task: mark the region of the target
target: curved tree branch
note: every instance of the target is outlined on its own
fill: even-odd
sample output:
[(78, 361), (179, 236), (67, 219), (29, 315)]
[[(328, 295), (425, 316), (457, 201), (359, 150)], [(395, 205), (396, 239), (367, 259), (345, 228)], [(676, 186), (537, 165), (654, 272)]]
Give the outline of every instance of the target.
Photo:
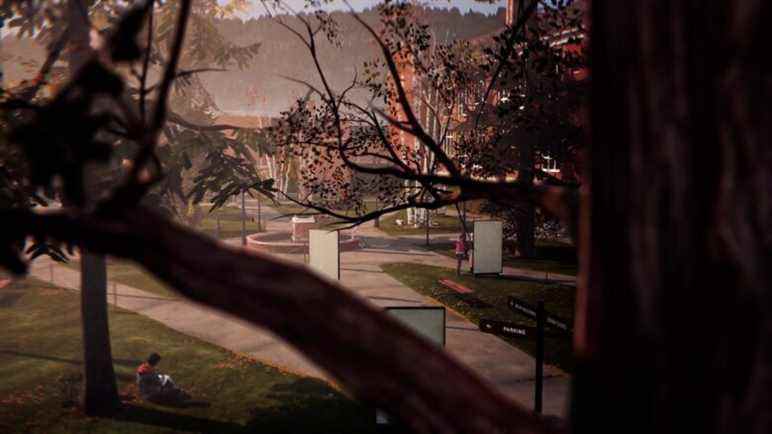
[(502, 396), (441, 349), (418, 337), (406, 327), (335, 283), (315, 275), (301, 266), (280, 261), (259, 253), (229, 247), (169, 221), (142, 207), (119, 216), (79, 215), (62, 211), (40, 214), (24, 210), (0, 211), (0, 221), (4, 227), (12, 227), (27, 235), (79, 243), (93, 252), (114, 255), (136, 261), (187, 298), (266, 328), (279, 335), (336, 378), (346, 389), (365, 402), (385, 409), (402, 420), (419, 433), (541, 433), (547, 430), (538, 418)]

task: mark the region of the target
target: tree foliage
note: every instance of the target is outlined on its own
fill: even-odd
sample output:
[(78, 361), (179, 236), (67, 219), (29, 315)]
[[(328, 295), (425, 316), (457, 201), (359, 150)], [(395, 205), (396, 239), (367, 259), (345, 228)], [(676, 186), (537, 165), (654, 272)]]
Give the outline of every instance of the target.
[[(283, 124), (277, 130), (278, 143), (291, 147), (309, 167), (323, 167), (325, 171), (311, 170), (303, 179), (314, 195), (300, 200), (307, 208), (334, 215), (355, 224), (395, 210), (415, 207), (433, 209), (475, 198), (488, 199), (500, 209), (508, 210), (547, 189), (522, 178), (511, 183), (508, 175), (534, 172), (544, 158), (525, 164), (520, 157), (521, 148), (526, 142), (539, 157), (569, 159), (580, 145), (580, 127), (573, 121), (582, 97), (572, 72), (586, 65), (580, 50), (566, 51), (565, 44), (577, 44), (584, 33), (580, 13), (570, 1), (536, 7), (537, 2), (530, 2), (518, 23), (493, 36), (490, 45), (465, 41), (439, 42), (409, 2), (387, 2), (378, 7), (379, 21), (377, 29), (357, 15), (353, 16), (378, 46), (381, 55), (364, 63), (344, 89), (334, 89), (332, 79), (319, 58), (320, 40), (338, 41), (333, 17), (319, 10), (314, 16), (297, 15), (300, 26), (277, 17), (277, 21), (304, 44), (314, 62), (319, 85), (301, 80), (314, 100), (312, 105), (304, 98), (283, 114)], [(375, 175), (386, 181), (375, 185), (375, 190), (352, 191), (353, 180), (362, 175)], [(330, 211), (342, 198), (358, 215), (353, 218)], [(378, 196), (381, 209), (365, 213), (364, 199), (369, 195)], [(369, 95), (363, 104), (356, 93)], [(499, 194), (502, 188), (510, 193)]]

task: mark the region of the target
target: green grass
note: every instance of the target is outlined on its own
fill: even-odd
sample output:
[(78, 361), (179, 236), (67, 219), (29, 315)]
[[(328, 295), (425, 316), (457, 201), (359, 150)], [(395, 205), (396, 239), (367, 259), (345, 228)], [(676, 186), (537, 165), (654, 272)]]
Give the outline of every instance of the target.
[[(379, 228), (384, 232), (392, 236), (409, 235), (421, 235), (426, 233), (426, 227), (398, 226), (395, 221), (400, 218), (403, 222), (407, 222), (407, 214), (405, 210), (397, 212), (381, 218)], [(461, 225), (457, 216), (453, 215), (440, 215), (438, 216), (432, 216), (431, 220), (432, 224), (430, 228), (430, 233), (434, 233), (461, 232)], [(436, 222), (437, 226), (433, 226)]]
[[(241, 237), (241, 209), (232, 207), (223, 207), (208, 213), (208, 208), (206, 209), (207, 213), (205, 218), (196, 226), (196, 229), (213, 237), (217, 236), (217, 219), (219, 216), (220, 222), (220, 227), (219, 238), (224, 239)], [(259, 227), (256, 221), (253, 220), (254, 212), (247, 213), (247, 219), (245, 227), (247, 235), (259, 232)]]
[[(519, 268), (549, 273), (576, 276), (578, 273), (578, 264), (576, 256), (576, 248), (572, 245), (559, 242), (537, 240), (536, 245), (536, 257), (527, 259), (517, 257), (509, 253), (512, 249), (505, 249), (503, 257), (503, 264), (508, 267)], [(453, 242), (447, 241), (435, 241), (425, 248), (455, 259), (454, 246)]]
[[(108, 258), (107, 269), (107, 277), (109, 281), (113, 281), (152, 293), (162, 297), (171, 298), (178, 298), (177, 294), (166, 285), (157, 279), (137, 265), (129, 261), (121, 260), (113, 258)], [(63, 265), (75, 270), (80, 271), (81, 266), (80, 261), (75, 259), (69, 261)], [(112, 293), (112, 287), (108, 285), (108, 292)]]
[(311, 212), (314, 212), (314, 210), (308, 209), (305, 208), (290, 202), (288, 203), (284, 203), (280, 202), (275, 204), (273, 203), (267, 205), (272, 208), (281, 215), (285, 215), (290, 216), (295, 214), (299, 214)]
[[(316, 211), (310, 208), (306, 208), (290, 202), (283, 202), (276, 204), (269, 204), (269, 206), (276, 210), (279, 214), (286, 215), (309, 213), (315, 213)], [(363, 213), (368, 213), (374, 211), (376, 208), (376, 203), (372, 200), (366, 200), (364, 203)], [(354, 216), (354, 210), (339, 209), (333, 209), (332, 211), (340, 214)]]
[[(538, 300), (543, 299), (548, 312), (572, 322), (575, 302), (575, 289), (564, 286), (548, 286), (544, 284), (489, 277), (474, 277), (468, 274), (457, 277), (454, 269), (434, 266), (405, 263), (392, 263), (381, 265), (385, 272), (418, 292), (431, 297), (461, 314), (471, 321), (477, 324), (481, 318), (509, 321), (528, 326), (535, 326), (534, 321), (513, 312), (507, 307), (507, 297), (512, 295), (535, 304)], [(571, 339), (567, 337), (546, 337), (545, 358), (547, 363), (555, 365), (569, 372), (573, 370), (573, 363)], [(452, 280), (474, 290), (474, 296), (486, 303), (491, 307), (471, 307), (454, 296), (455, 292), (439, 284), (437, 281), (444, 278)], [(535, 340), (502, 338), (511, 344), (533, 355), (535, 351)]]
[[(371, 413), (322, 381), (285, 373), (242, 356), (177, 332), (141, 315), (118, 309), (110, 308), (110, 324), (113, 356), (121, 395), (126, 398), (122, 410), (111, 418), (85, 418), (71, 402), (77, 394), (82, 366), (79, 296), (75, 293), (29, 279), (15, 282), (0, 292), (0, 433), (20, 432), (36, 434), (79, 433), (247, 433), (365, 433), (373, 431)], [(170, 375), (197, 399), (209, 402), (209, 408), (171, 408), (145, 403), (135, 397), (134, 369), (152, 351), (159, 351), (163, 357), (159, 368)]]

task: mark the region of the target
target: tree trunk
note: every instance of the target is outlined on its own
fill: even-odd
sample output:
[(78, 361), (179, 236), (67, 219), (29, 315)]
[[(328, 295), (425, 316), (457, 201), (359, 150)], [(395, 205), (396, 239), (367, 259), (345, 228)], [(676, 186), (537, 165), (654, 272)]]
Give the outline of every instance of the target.
[(120, 404), (116, 383), (111, 351), (107, 305), (107, 285), (105, 256), (82, 252), (81, 261), (81, 305), (84, 360), (84, 384), (82, 398), (82, 408), (86, 415), (103, 415), (112, 413)]
[[(535, 205), (531, 202), (525, 202), (517, 206), (516, 220), (517, 238), (518, 249), (521, 257), (530, 258), (535, 257)], [(519, 145), (519, 157), (521, 168), (518, 174), (518, 179), (527, 185), (532, 185), (534, 181), (534, 149), (532, 144), (527, 140), (523, 140)]]
[[(521, 258), (535, 258), (535, 205), (529, 201), (517, 205), (515, 221), (517, 237), (517, 249)], [(520, 134), (517, 141), (519, 162), (518, 179), (526, 185), (533, 185), (534, 181), (535, 159), (535, 134)], [(508, 2), (507, 6), (512, 17), (516, 17), (520, 20), (526, 9), (523, 0), (518, 0), (516, 5), (514, 1)], [(530, 85), (528, 73), (524, 78), (524, 84), (527, 89)], [(524, 38), (528, 29), (526, 24), (522, 30)], [(524, 69), (527, 61), (523, 57)]]
[[(81, 297), (82, 329), (84, 356), (84, 383), (81, 404), (85, 415), (101, 415), (108, 414), (117, 409), (120, 403), (118, 395), (111, 351), (107, 305), (107, 284), (105, 255), (93, 254), (81, 248)], [(76, 73), (90, 54), (90, 24), (88, 20), (86, 5), (80, 0), (69, 0), (68, 5), (69, 21), (70, 25), (68, 67), (72, 76)], [(86, 184), (86, 196), (94, 199), (99, 192), (95, 178), (88, 167), (84, 176)]]
[(772, 110), (769, 105), (772, 95), (768, 43), (772, 38), (772, 2), (700, 2), (677, 0), (666, 2), (629, 2), (594, 0), (592, 18), (592, 128), (590, 196), (583, 201), (581, 254), (582, 280), (578, 303), (576, 344), (579, 360), (574, 391), (575, 432), (624, 431), (628, 433), (772, 433), (772, 254)]
[(428, 246), (430, 245), (430, 214), (428, 210), (424, 210), (425, 220), (425, 245)]

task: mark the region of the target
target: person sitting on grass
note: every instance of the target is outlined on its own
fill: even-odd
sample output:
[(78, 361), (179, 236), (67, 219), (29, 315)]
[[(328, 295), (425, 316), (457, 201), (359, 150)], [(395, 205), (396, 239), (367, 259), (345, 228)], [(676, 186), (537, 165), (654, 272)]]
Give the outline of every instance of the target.
[(140, 395), (143, 399), (150, 400), (161, 398), (177, 394), (179, 390), (169, 375), (160, 374), (156, 371), (156, 367), (161, 360), (161, 356), (157, 353), (152, 353), (145, 362), (140, 365), (137, 370), (137, 382)]

